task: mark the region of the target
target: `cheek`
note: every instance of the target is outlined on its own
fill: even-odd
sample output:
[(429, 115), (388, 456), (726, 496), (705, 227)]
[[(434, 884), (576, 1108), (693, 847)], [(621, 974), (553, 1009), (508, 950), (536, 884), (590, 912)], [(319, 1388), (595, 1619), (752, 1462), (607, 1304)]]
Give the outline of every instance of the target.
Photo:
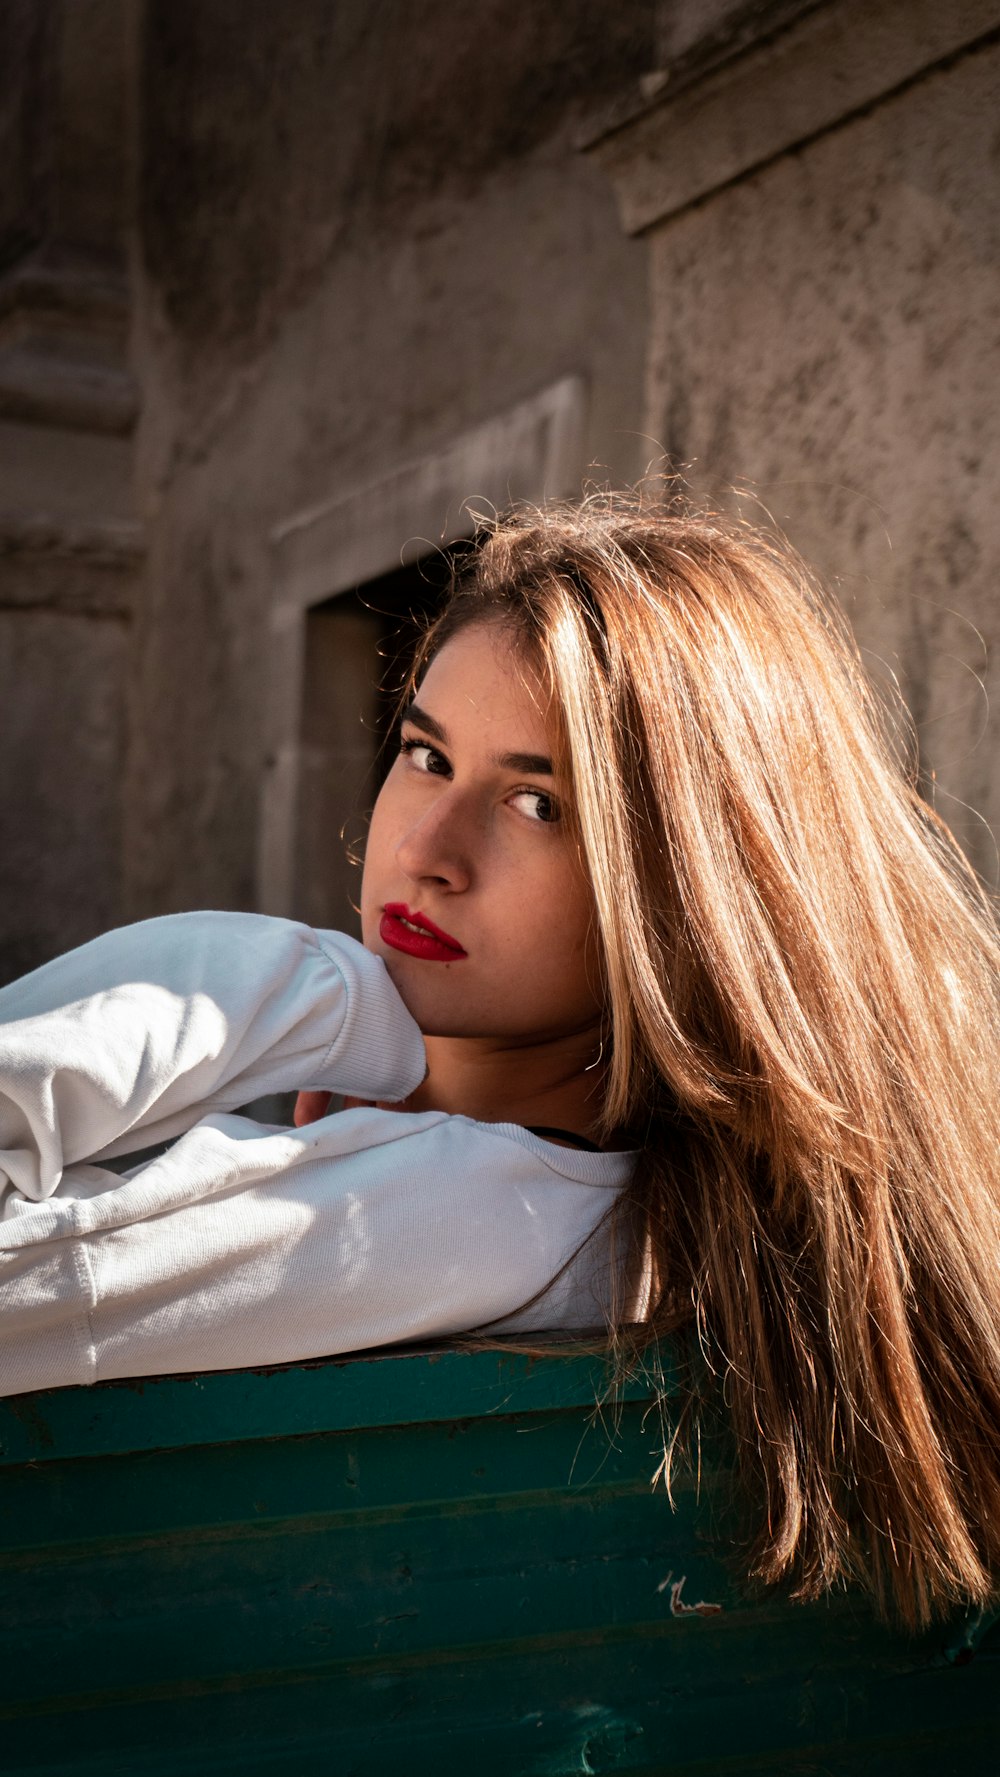
[(566, 955), (570, 958), (575, 978), (577, 994), (581, 1002), (605, 1002), (605, 975), (595, 902), (589, 882), (574, 859), (574, 866), (568, 874), (565, 893)]
[(596, 963), (600, 953), (594, 904), (590, 889), (574, 862), (563, 860), (557, 870), (547, 869), (522, 884), (520, 892), (512, 897), (518, 915), (516, 930), (519, 935), (522, 955), (529, 950), (539, 983), (559, 984), (571, 997), (578, 987), (582, 999), (602, 973)]
[(373, 906), (378, 900), (380, 878), (388, 855), (392, 850), (390, 838), (392, 827), (388, 791), (384, 787), (374, 805), (366, 839), (361, 885), (361, 905), (364, 940), (370, 940), (369, 924), (373, 917)]

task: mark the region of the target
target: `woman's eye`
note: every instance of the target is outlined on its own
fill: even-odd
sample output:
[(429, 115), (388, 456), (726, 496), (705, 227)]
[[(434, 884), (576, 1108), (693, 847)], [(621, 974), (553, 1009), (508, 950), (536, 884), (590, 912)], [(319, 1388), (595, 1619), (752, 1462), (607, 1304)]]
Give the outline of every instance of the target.
[(544, 791), (518, 791), (511, 799), (529, 819), (533, 819), (545, 824), (557, 823), (560, 818), (559, 805), (554, 797)]
[(414, 738), (402, 739), (400, 746), (400, 751), (418, 771), (434, 775), (442, 775), (447, 773), (449, 769), (448, 762), (441, 753), (424, 741)]

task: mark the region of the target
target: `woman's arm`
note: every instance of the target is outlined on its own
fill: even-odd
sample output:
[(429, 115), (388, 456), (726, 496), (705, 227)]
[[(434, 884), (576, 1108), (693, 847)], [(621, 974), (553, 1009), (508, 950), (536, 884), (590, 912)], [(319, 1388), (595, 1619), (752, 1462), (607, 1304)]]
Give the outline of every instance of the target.
[(230, 1110), (263, 1093), (310, 1087), (393, 1101), (408, 1096), (425, 1074), (423, 1040), (381, 963), (351, 938), (286, 921), (248, 914), (206, 912), (155, 919), (106, 934), (0, 991), (0, 1189), (7, 1180), (30, 1199), (50, 1196), (68, 1163), (120, 1154), (176, 1136), (210, 1110)]

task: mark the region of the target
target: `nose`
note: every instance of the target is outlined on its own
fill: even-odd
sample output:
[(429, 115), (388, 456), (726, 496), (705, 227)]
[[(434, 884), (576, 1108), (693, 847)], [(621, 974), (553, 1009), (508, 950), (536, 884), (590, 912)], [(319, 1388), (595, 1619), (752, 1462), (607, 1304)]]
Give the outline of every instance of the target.
[(469, 887), (472, 877), (472, 849), (474, 841), (474, 814), (463, 798), (453, 789), (444, 791), (407, 830), (397, 846), (396, 859), (404, 873), (415, 883), (431, 883), (454, 894)]

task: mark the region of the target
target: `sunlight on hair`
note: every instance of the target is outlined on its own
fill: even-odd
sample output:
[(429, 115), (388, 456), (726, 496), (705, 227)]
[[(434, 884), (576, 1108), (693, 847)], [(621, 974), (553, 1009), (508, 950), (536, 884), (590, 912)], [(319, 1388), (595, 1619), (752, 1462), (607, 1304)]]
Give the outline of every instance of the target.
[[(549, 673), (573, 774), (576, 820), (593, 887), (607, 978), (609, 1071), (606, 1128), (630, 1130), (643, 1152), (614, 1215), (623, 1275), (609, 1338), (622, 1366), (652, 1358), (661, 1335), (691, 1323), (703, 1372), (721, 1385), (761, 1517), (750, 1568), (768, 1582), (790, 1579), (801, 1598), (860, 1579), (883, 1609), (915, 1627), (958, 1602), (985, 1602), (1000, 1555), (1000, 1313), (997, 1073), (999, 949), (992, 907), (946, 827), (916, 791), (915, 764), (905, 764), (898, 711), (885, 715), (842, 613), (775, 532), (693, 506), (671, 484), (630, 497), (597, 492), (578, 506), (518, 509), (484, 528), (476, 552), (457, 568), (451, 601), (426, 638), (415, 672), (467, 624), (502, 620)], [(695, 1375), (684, 1412), (662, 1396), (664, 1479), (695, 1444)]]

